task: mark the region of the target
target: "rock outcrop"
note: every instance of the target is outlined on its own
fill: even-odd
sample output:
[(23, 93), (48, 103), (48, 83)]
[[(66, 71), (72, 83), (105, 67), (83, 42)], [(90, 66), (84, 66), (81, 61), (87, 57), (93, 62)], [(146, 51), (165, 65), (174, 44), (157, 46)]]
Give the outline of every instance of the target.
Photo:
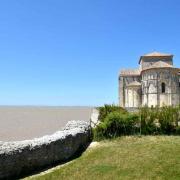
[(90, 125), (86, 122), (82, 121), (69, 121), (63, 131), (59, 131), (51, 135), (47, 135), (40, 138), (36, 138), (32, 140), (19, 141), (13, 142), (0, 142), (0, 179), (5, 179), (19, 177), (23, 175), (28, 174), (38, 169), (52, 165), (56, 163), (62, 162), (66, 161), (76, 155), (76, 154), (81, 152), (87, 147), (91, 140), (91, 129)]

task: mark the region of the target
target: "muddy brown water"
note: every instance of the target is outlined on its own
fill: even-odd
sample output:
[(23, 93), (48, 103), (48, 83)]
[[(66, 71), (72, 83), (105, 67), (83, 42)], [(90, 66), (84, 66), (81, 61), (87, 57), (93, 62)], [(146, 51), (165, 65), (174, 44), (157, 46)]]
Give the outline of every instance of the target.
[(0, 141), (15, 141), (31, 139), (39, 137), (46, 135), (51, 134), (59, 130), (62, 130), (63, 128), (69, 120), (83, 120), (89, 122), (93, 108), (91, 107), (36, 107), (24, 106), (18, 107), (14, 107), (0, 106)]

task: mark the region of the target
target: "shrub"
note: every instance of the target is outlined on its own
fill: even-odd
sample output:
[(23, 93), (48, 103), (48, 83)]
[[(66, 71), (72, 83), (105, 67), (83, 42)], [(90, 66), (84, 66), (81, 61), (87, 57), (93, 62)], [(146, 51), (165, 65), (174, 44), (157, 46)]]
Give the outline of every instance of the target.
[(176, 135), (180, 135), (180, 126), (177, 126), (176, 129), (175, 135), (176, 133)]
[(134, 134), (151, 135), (161, 134), (172, 135), (170, 134), (180, 135), (180, 126), (178, 126), (178, 122), (180, 125), (180, 106), (178, 107), (169, 106), (165, 106), (161, 108), (157, 107), (144, 107), (140, 108), (138, 113), (137, 114), (133, 113), (129, 113), (124, 109), (117, 106), (111, 105), (106, 105), (103, 107), (99, 108), (100, 112), (99, 118), (100, 122), (100, 123), (93, 131), (94, 137), (96, 140), (100, 140), (106, 138), (111, 138), (123, 135), (136, 135)]
[(162, 134), (173, 134), (175, 132), (175, 128), (177, 119), (175, 118), (177, 118), (176, 115), (177, 112), (176, 111), (177, 109), (173, 107), (162, 107), (160, 111), (159, 110), (159, 114), (158, 118), (161, 125), (161, 130)]
[(154, 109), (153, 107), (149, 108), (147, 107), (143, 107), (139, 109), (140, 122), (141, 134), (147, 135), (150, 134), (158, 134), (159, 130), (159, 128), (156, 124), (158, 123), (157, 117), (158, 113), (158, 108)]
[(98, 120), (102, 122), (103, 122), (107, 115), (111, 113), (112, 112), (119, 112), (123, 114), (126, 114), (127, 112), (128, 111), (123, 108), (112, 104), (112, 105), (105, 104), (103, 107), (99, 107), (98, 109), (99, 111), (99, 115)]
[(135, 134), (138, 128), (137, 129), (136, 124), (138, 124), (139, 120), (139, 116), (135, 114), (131, 114), (118, 112), (115, 111), (110, 113), (105, 117), (104, 121), (99, 124), (94, 130), (94, 137), (97, 141), (98, 140), (106, 138), (112, 138), (123, 135), (130, 135)]
[(176, 127), (178, 126), (178, 122), (180, 119), (180, 108), (178, 107), (169, 106), (165, 106), (160, 108), (158, 107), (150, 107), (152, 108), (144, 107), (140, 108), (139, 112), (141, 123), (141, 133), (146, 135), (147, 134), (166, 134), (168, 135), (176, 133)]

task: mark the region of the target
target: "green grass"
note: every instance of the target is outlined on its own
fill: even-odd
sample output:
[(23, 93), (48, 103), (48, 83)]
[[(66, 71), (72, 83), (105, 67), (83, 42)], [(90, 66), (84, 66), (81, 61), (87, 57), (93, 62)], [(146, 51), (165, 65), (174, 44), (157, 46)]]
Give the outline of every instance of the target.
[(103, 180), (105, 179), (110, 180), (123, 179), (121, 180), (132, 179), (142, 180), (151, 179), (164, 179), (162, 180), (180, 179), (180, 136), (152, 136), (134, 137), (123, 137), (112, 140), (108, 140), (100, 142), (99, 146), (93, 148), (88, 150), (80, 157), (76, 159), (72, 162), (62, 167), (56, 169), (51, 172), (41, 175), (32, 177), (32, 179), (43, 180), (56, 179), (71, 180)]

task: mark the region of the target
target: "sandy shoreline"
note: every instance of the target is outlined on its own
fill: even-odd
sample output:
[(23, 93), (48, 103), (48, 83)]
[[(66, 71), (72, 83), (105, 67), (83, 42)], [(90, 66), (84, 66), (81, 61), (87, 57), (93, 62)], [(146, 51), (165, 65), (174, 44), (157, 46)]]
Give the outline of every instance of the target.
[(94, 107), (70, 107), (36, 106), (0, 106), (0, 141), (13, 141), (31, 139), (36, 137), (40, 137), (47, 134), (51, 134), (63, 128), (69, 120), (83, 120), (89, 122), (93, 108)]

